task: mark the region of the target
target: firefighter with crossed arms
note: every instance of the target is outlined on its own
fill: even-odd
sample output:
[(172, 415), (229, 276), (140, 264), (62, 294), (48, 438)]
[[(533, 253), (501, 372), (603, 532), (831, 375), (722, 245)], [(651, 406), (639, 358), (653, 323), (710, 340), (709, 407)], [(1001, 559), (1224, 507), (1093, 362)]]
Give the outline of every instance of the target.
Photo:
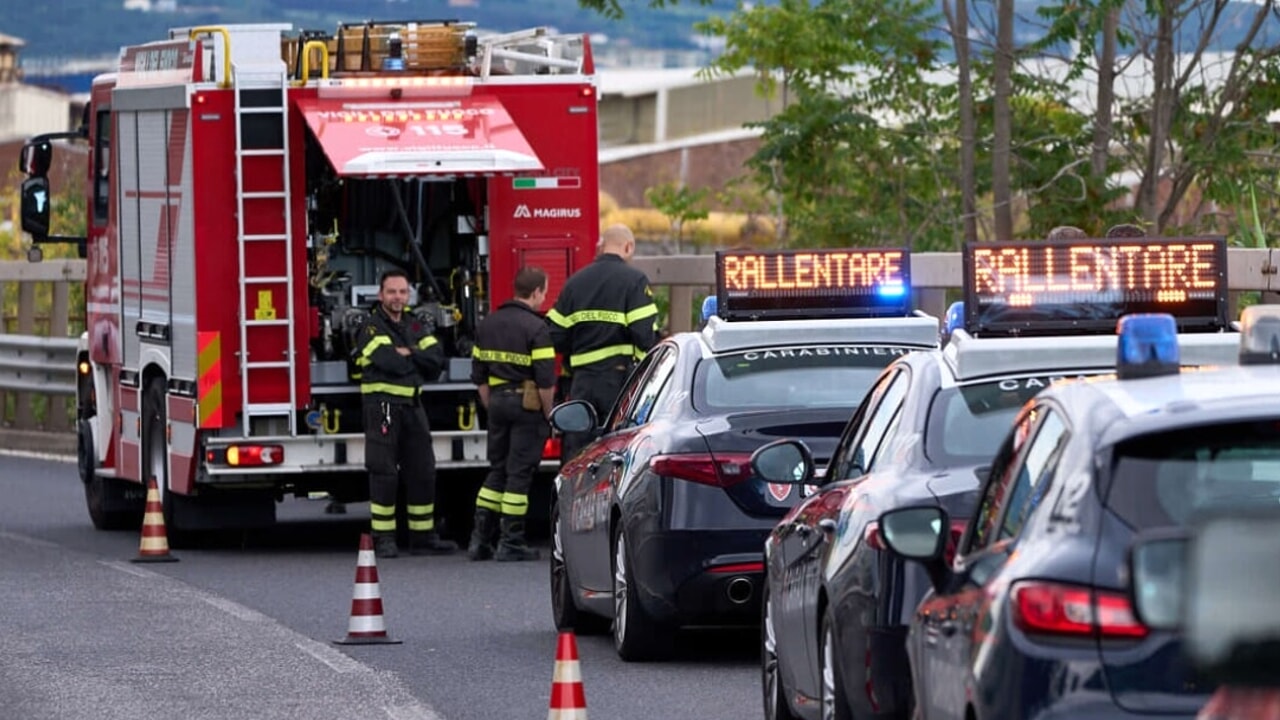
[(539, 312), (547, 294), (547, 274), (539, 268), (521, 267), (514, 280), (514, 298), (505, 302), (477, 327), (471, 374), (488, 417), (487, 452), (490, 469), (476, 497), (475, 523), (467, 551), (470, 560), (525, 561), (540, 559), (538, 551), (529, 547), (525, 535), (528, 495), (550, 429), (547, 420), (554, 402), (555, 374), (555, 352), (546, 322)]
[[(590, 402), (601, 421), (607, 416), (632, 368), (656, 344), (658, 312), (646, 274), (628, 264), (634, 255), (635, 239), (629, 228), (621, 224), (608, 227), (600, 236), (596, 261), (568, 278), (547, 318), (551, 326), (551, 337), (571, 376), (568, 398)], [(592, 438), (592, 433), (566, 433), (562, 440), (562, 463), (571, 460)]]
[(371, 526), (377, 558), (393, 558), (398, 556), (396, 509), (399, 484), (403, 481), (410, 555), (446, 554), (457, 549), (454, 543), (441, 539), (434, 526), (436, 470), (428, 419), (419, 398), (421, 384), (437, 379), (445, 363), (442, 347), (420, 320), (406, 313), (410, 288), (407, 273), (394, 268), (380, 275), (378, 303), (371, 309), (357, 340), (356, 375), (361, 383), (363, 425), (365, 434), (365, 465), (369, 473)]

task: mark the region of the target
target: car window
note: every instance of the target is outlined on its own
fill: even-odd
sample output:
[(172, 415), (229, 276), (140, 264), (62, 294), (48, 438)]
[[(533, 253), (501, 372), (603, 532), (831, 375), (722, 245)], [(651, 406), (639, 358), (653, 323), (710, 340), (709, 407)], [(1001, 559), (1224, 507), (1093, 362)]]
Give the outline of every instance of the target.
[(962, 555), (987, 547), (993, 539), (999, 512), (1011, 483), (1018, 458), (1032, 427), (1037, 420), (1038, 410), (1033, 408), (1025, 411), (1017, 420), (1012, 429), (1006, 432), (1005, 441), (994, 461), (969, 531), (965, 540)]
[(693, 405), (701, 411), (722, 411), (809, 407), (854, 407), (860, 402), (881, 372), (895, 359), (909, 353), (909, 348), (847, 345), (781, 347), (722, 354), (702, 361), (696, 370)]
[(978, 382), (940, 390), (931, 402), (924, 437), (926, 457), (935, 465), (949, 467), (987, 464), (997, 452), (1019, 410), (1042, 390), (1065, 378), (1058, 376), (1030, 376)]
[(655, 362), (652, 369), (639, 386), (635, 399), (627, 413), (625, 426), (632, 427), (644, 424), (649, 420), (660, 396), (669, 383), (676, 365), (677, 353), (674, 348), (667, 348)]
[(1116, 447), (1106, 495), (1106, 506), (1135, 529), (1185, 525), (1198, 512), (1211, 509), (1280, 504), (1280, 422), (1265, 420), (1204, 425), (1146, 435), (1121, 443)]
[(1014, 474), (1016, 478), (1004, 510), (998, 538), (1005, 539), (1017, 536), (1030, 513), (1038, 504), (1050, 482), (1060, 454), (1069, 436), (1065, 425), (1059, 413), (1050, 408), (1046, 408), (1034, 438), (1028, 446), (1018, 471)]
[(874, 409), (893, 375), (886, 371), (884, 376), (866, 395), (844, 429), (842, 436), (832, 456), (826, 475), (827, 480), (844, 479), (852, 474), (856, 476), (862, 474), (853, 472), (850, 467), (854, 460), (854, 453), (865, 419)]
[(662, 346), (650, 352), (632, 371), (622, 388), (612, 408), (606, 428), (609, 433), (624, 427), (630, 415), (634, 401), (651, 370), (666, 352), (666, 346)]
[(906, 371), (901, 371), (888, 378), (888, 383), (876, 408), (868, 418), (865, 431), (854, 447), (850, 470), (856, 472), (859, 465), (864, 473), (871, 470), (879, 456), (880, 451), (886, 444), (885, 439), (894, 420), (900, 413), (907, 388), (909, 376)]

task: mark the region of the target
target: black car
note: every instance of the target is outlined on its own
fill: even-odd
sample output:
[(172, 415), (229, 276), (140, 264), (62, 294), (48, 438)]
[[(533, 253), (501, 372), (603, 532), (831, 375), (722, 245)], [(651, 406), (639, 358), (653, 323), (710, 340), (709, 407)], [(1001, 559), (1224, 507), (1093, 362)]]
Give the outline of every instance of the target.
[[(923, 569), (886, 551), (876, 519), (885, 510), (928, 502), (947, 508), (952, 548), (973, 510), (981, 479), (1019, 409), (1041, 391), (1066, 378), (1113, 372), (1116, 353), (1116, 335), (1099, 335), (977, 338), (958, 328), (944, 349), (906, 355), (886, 368), (844, 431), (823, 476), (821, 488), (779, 521), (767, 540), (761, 658), (763, 698), (766, 718), (907, 718), (912, 706), (912, 684), (904, 638), (917, 604), (931, 586)], [(754, 461), (761, 475), (775, 482), (813, 483), (808, 452), (801, 442), (788, 439), (760, 449)], [(1235, 361), (1236, 344), (1233, 335), (1188, 335), (1183, 360), (1194, 365)]]
[[(1154, 341), (1162, 349), (1136, 352), (1117, 362), (1117, 378), (1065, 384), (1044, 391), (1022, 410), (996, 455), (953, 561), (948, 561), (939, 528), (950, 525), (948, 510), (932, 502), (894, 509), (877, 517), (884, 542), (896, 553), (919, 560), (933, 586), (914, 613), (908, 639), (918, 716), (927, 720), (1175, 717), (1193, 719), (1215, 687), (1189, 663), (1176, 632), (1146, 627), (1135, 614), (1128, 590), (1127, 553), (1137, 534), (1184, 527), (1203, 511), (1280, 502), (1280, 370), (1276, 366), (1223, 368), (1198, 372), (1178, 371), (1177, 346), (1171, 335)], [(1274, 363), (1280, 308), (1274, 308), (1261, 354)]]
[(612, 627), (618, 655), (628, 660), (660, 657), (671, 649), (674, 630), (684, 626), (753, 625), (758, 622), (763, 541), (772, 527), (798, 500), (802, 490), (793, 483), (771, 485), (753, 474), (749, 460), (755, 449), (779, 437), (804, 437), (820, 458), (828, 456), (848, 416), (885, 365), (909, 352), (937, 346), (937, 318), (904, 314), (899, 317), (734, 321), (713, 317), (701, 332), (680, 333), (660, 343), (634, 371), (608, 417), (598, 420), (586, 402), (567, 402), (552, 411), (552, 424), (562, 432), (595, 428), (600, 436), (562, 469), (555, 482), (552, 522), (551, 598), (556, 625), (584, 632)]

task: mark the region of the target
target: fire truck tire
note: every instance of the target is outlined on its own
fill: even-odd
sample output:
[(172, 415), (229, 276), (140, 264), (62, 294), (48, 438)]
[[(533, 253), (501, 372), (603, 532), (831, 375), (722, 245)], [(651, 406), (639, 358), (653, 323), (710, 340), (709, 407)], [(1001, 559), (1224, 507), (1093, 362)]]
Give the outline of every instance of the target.
[(143, 393), (142, 402), (143, 421), (141, 442), (142, 446), (143, 479), (154, 477), (161, 495), (167, 540), (171, 547), (180, 548), (187, 544), (188, 539), (179, 522), (175, 512), (176, 501), (169, 491), (168, 452), (166, 432), (167, 416), (167, 406), (164, 379), (157, 377), (149, 381)]
[(135, 484), (113, 478), (106, 478), (96, 474), (97, 463), (91, 427), (87, 420), (80, 420), (77, 427), (78, 443), (78, 466), (81, 479), (84, 484), (86, 504), (93, 526), (99, 530), (120, 530), (139, 529), (144, 509), (145, 492)]

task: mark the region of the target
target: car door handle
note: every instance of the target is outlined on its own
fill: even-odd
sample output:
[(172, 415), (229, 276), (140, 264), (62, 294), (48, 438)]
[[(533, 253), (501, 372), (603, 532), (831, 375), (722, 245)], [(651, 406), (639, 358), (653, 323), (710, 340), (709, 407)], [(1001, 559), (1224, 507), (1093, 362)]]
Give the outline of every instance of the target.
[(950, 637), (956, 634), (959, 627), (958, 623), (951, 621), (944, 621), (939, 626), (939, 630), (944, 637)]

